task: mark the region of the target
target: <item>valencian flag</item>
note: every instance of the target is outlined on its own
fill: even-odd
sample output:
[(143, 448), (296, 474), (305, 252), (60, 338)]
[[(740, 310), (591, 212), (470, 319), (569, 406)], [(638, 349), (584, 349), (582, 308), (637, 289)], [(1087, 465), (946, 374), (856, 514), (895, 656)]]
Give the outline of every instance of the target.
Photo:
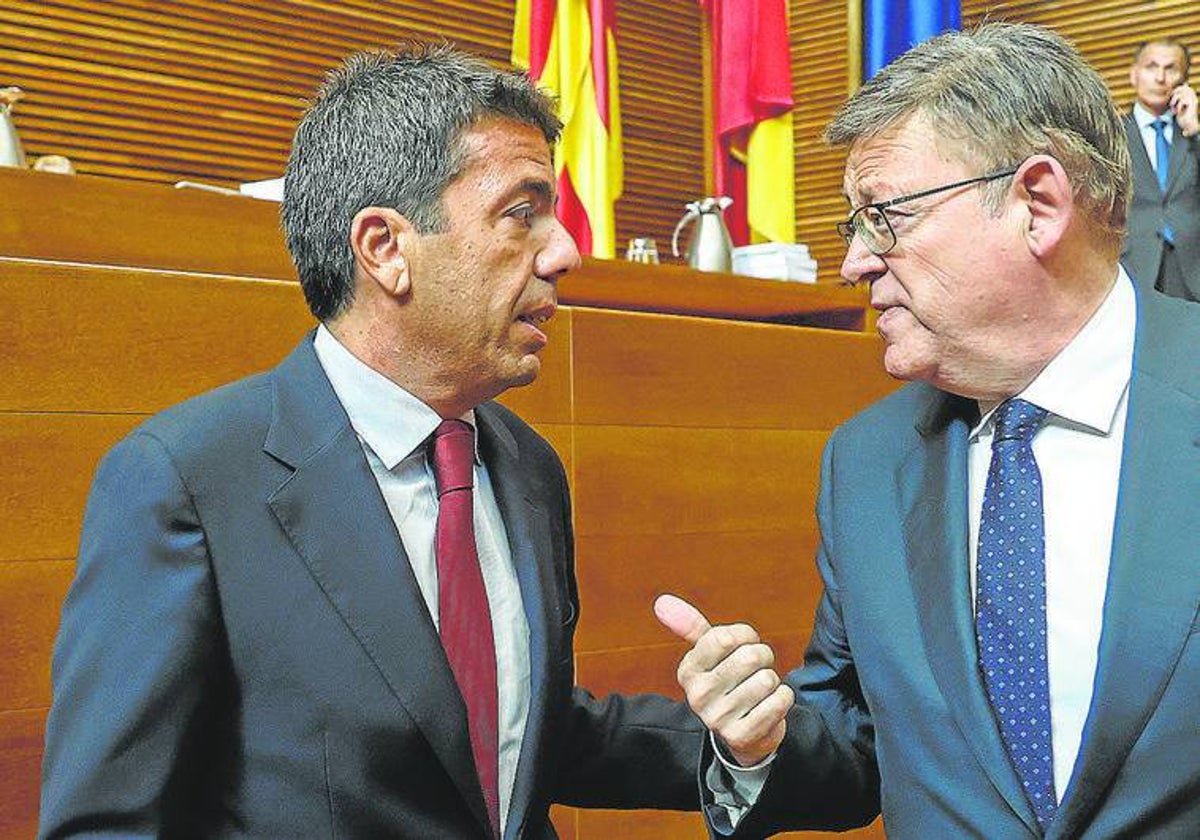
[(744, 245), (754, 241), (794, 242), (794, 157), (790, 55), (787, 24), (787, 0), (699, 0), (708, 17), (712, 41), (712, 68), (715, 127), (715, 190), (718, 195), (727, 195), (735, 201), (725, 216), (734, 244)]
[(863, 71), (865, 79), (873, 76), (877, 71), (916, 44), (947, 30), (961, 27), (961, 9), (959, 0), (863, 0)]
[(554, 153), (559, 195), (558, 216), (574, 236), (582, 252), (607, 259), (615, 256), (614, 203), (623, 190), (622, 140), (617, 75), (617, 58), (615, 40), (615, 0), (517, 0), (512, 49), (512, 64), (527, 70), (540, 87), (557, 97), (564, 130)]

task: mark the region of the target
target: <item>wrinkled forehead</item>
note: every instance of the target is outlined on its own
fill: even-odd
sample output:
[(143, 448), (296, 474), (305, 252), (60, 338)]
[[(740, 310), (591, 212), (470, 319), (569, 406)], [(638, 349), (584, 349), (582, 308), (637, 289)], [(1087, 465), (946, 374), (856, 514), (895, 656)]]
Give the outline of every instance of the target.
[(945, 171), (948, 167), (967, 168), (960, 148), (956, 154), (952, 149), (956, 144), (947, 141), (925, 116), (918, 113), (904, 117), (853, 142), (848, 148), (843, 183), (843, 193), (854, 206), (892, 198), (927, 179), (926, 172)]

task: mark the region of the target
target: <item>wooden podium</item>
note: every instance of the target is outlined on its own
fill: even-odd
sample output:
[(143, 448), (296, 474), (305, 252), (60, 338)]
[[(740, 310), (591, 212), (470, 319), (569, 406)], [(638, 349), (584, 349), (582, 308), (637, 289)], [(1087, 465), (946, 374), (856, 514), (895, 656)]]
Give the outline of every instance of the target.
[[(658, 691), (679, 697), (673, 673), (684, 648), (657, 625), (650, 606), (657, 592), (672, 591), (695, 600), (717, 621), (751, 620), (777, 648), (785, 668), (800, 660), (820, 588), (812, 560), (816, 538), (814, 509), (820, 451), (833, 426), (896, 385), (881, 372), (879, 341), (868, 333), (865, 291), (698, 274), (685, 268), (590, 261), (559, 284), (561, 308), (550, 326), (541, 375), (535, 385), (507, 393), (502, 400), (545, 435), (564, 459), (572, 483), (582, 615), (576, 640), (577, 682), (592, 691)], [(35, 831), (43, 729), (50, 700), (50, 653), (63, 597), (71, 581), (84, 501), (95, 465), (106, 450), (150, 413), (225, 382), (275, 365), (313, 325), (282, 244), (275, 203), (148, 184), (0, 169), (0, 299), (6, 302), (10, 326), (0, 333), (5, 372), (0, 382), (0, 637), (6, 640), (0, 652), (0, 838), (27, 838)], [(564, 838), (704, 838), (697, 814), (556, 810), (555, 822)], [(882, 837), (878, 827), (858, 835)]]

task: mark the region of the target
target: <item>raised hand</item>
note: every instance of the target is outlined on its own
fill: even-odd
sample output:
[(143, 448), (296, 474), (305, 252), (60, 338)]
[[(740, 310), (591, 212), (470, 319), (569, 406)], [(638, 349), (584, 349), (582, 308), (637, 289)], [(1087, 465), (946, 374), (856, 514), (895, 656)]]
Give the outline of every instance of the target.
[(1172, 93), (1169, 105), (1175, 114), (1177, 123), (1184, 136), (1190, 137), (1200, 132), (1200, 117), (1197, 106), (1197, 95), (1194, 89), (1185, 84), (1177, 87)]
[(786, 715), (795, 701), (794, 691), (780, 679), (773, 667), (775, 658), (772, 649), (761, 641), (754, 628), (746, 624), (712, 626), (697, 608), (677, 596), (665, 594), (655, 599), (654, 610), (660, 623), (693, 646), (680, 662), (676, 676), (693, 711), (723, 742), (730, 756), (743, 766), (758, 764), (778, 748), (786, 732)]

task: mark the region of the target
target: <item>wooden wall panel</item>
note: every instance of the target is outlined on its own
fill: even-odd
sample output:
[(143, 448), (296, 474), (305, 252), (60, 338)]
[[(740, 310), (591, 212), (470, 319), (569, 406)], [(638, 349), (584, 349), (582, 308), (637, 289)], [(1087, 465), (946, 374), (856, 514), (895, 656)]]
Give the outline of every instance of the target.
[(3, 466), (3, 489), (0, 493), (0, 562), (71, 558), (76, 553), (84, 505), (95, 468), (103, 454), (143, 418), (139, 415), (104, 415), (69, 413), (18, 413), (0, 412), (0, 462)]
[(652, 646), (670, 639), (652, 613), (655, 596), (671, 591), (699, 606), (713, 623), (750, 622), (763, 633), (798, 633), (811, 625), (821, 587), (814, 560), (818, 536), (814, 527), (787, 530), (714, 533), (579, 536), (575, 542), (579, 587), (584, 596), (575, 649), (584, 654), (621, 646)]
[(0, 838), (7, 840), (28, 840), (36, 835), (43, 736), (46, 714), (45, 708), (32, 710), (0, 711), (0, 778), (4, 783), (0, 785)]
[[(324, 2), (320, 0), (117, 0), (10, 0), (0, 23), (0, 85), (19, 84), (29, 95), (16, 109), (16, 122), (29, 155), (62, 154), (72, 158), (80, 172), (154, 181), (196, 180), (227, 186), (281, 175), (295, 120), (325, 72), (352, 51), (389, 45), (403, 38), (446, 38), (503, 66), (509, 62), (514, 0), (405, 0)], [(703, 193), (700, 7), (693, 0), (617, 0), (617, 35), (626, 154), (626, 190), (616, 209), (619, 250), (631, 236), (654, 236), (666, 242), (685, 204)]]
[(74, 573), (74, 561), (63, 560), (0, 562), (0, 637), (6, 641), (0, 649), (0, 711), (13, 711), (48, 707), (50, 700), (50, 652), (58, 626), (60, 607)]
[[(805, 429), (829, 429), (860, 407), (892, 391), (896, 383), (882, 371), (882, 343), (875, 335), (746, 323), (735, 330), (713, 319), (675, 318), (649, 314), (638, 315), (583, 309), (575, 311), (574, 338), (578, 372), (575, 387), (576, 422), (590, 424), (682, 425), (700, 427)], [(820, 400), (810, 399), (815, 392), (822, 395)]]
[(12, 366), (10, 375), (0, 378), (0, 410), (147, 413), (278, 363), (313, 324), (295, 283), (239, 278), (200, 279), (193, 275), (0, 259), (0, 297), (10, 305), (11, 327), (0, 334), (0, 351)]
[(577, 536), (651, 534), (721, 533), (801, 529), (812, 524), (820, 457), (827, 433), (814, 431), (690, 429), (579, 425), (575, 433), (575, 507)]

